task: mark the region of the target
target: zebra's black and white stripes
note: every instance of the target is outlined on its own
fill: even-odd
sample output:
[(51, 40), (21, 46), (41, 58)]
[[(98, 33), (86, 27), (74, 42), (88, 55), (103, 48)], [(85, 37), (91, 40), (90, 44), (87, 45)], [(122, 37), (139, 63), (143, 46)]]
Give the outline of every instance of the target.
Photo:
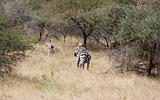
[(51, 39), (48, 44), (48, 57), (50, 57), (53, 52), (54, 47), (51, 42)]
[(80, 47), (82, 48), (77, 48), (75, 52), (74, 53), (74, 57), (75, 55), (78, 59), (77, 63), (77, 67), (81, 68), (81, 66), (84, 70), (85, 62), (87, 64), (87, 68), (89, 71), (89, 66), (91, 58), (90, 54), (88, 53), (86, 49), (83, 48), (85, 47)]

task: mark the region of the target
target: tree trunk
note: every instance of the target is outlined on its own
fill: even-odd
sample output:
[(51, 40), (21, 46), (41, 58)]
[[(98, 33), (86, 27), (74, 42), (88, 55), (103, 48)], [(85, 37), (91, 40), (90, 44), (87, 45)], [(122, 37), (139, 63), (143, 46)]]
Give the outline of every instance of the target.
[(84, 46), (87, 47), (87, 38), (89, 37), (85, 36), (83, 37), (84, 39)]
[(39, 37), (38, 41), (41, 41), (42, 37), (42, 32), (39, 33)]
[(148, 76), (151, 76), (153, 74), (151, 72), (154, 67), (153, 60), (153, 55), (151, 53), (150, 61), (149, 59), (150, 63), (149, 67), (147, 71), (148, 72)]
[(66, 36), (63, 37), (64, 43), (66, 42)]
[(152, 43), (150, 51), (150, 59), (149, 60), (150, 64), (147, 70), (149, 76), (153, 75), (152, 74), (152, 69), (156, 67), (155, 66), (154, 59), (155, 61), (154, 57), (155, 59), (154, 55), (156, 55), (156, 43)]
[(46, 41), (49, 36), (49, 34), (48, 33), (45, 37), (45, 39)]

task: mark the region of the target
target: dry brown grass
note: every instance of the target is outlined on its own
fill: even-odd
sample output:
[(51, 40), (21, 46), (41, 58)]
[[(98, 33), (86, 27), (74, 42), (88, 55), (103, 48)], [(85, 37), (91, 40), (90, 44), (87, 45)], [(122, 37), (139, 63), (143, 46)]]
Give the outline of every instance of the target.
[(17, 66), (17, 76), (13, 77), (9, 77), (1, 78), (0, 85), (0, 100), (160, 100), (160, 96), (159, 94), (160, 90), (160, 86), (158, 81), (152, 80), (145, 77), (142, 77), (130, 74), (119, 74), (115, 72), (112, 68), (112, 63), (105, 54), (104, 52), (91, 52), (92, 58), (90, 67), (90, 71), (85, 70), (79, 71), (76, 66), (76, 60), (73, 54), (73, 49), (75, 45), (74, 43), (80, 41), (75, 38), (68, 38), (66, 43), (54, 41), (54, 46), (60, 49), (60, 53), (55, 54), (50, 58), (47, 57), (47, 43), (41, 44), (37, 44), (34, 48), (36, 49), (27, 51), (26, 52), (27, 57), (21, 62)]

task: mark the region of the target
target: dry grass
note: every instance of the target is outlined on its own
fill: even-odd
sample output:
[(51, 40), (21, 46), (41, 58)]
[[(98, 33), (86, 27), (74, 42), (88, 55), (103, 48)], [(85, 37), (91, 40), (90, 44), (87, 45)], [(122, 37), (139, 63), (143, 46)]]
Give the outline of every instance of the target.
[(152, 80), (145, 77), (141, 77), (134, 75), (130, 74), (119, 74), (112, 70), (112, 62), (106, 57), (104, 52), (91, 52), (92, 58), (91, 66), (90, 67), (90, 71), (82, 70), (84, 71), (79, 71), (76, 66), (76, 60), (73, 54), (73, 49), (75, 45), (74, 43), (80, 41), (75, 38), (68, 38), (66, 43), (54, 41), (54, 46), (60, 49), (60, 53), (56, 53), (50, 58), (47, 57), (47, 43), (41, 44), (37, 44), (34, 50), (25, 51), (27, 56), (23, 61), (18, 64), (16, 72), (18, 76), (1, 78), (0, 85), (0, 100), (160, 100), (160, 96), (159, 94), (160, 90), (160, 86), (158, 81)]

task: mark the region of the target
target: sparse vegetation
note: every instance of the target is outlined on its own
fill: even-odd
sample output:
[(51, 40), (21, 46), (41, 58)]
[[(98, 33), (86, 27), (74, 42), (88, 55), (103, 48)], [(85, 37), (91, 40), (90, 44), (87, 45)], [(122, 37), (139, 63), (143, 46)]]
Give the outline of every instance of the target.
[[(42, 89), (40, 91), (44, 90), (57, 92), (55, 100), (60, 99), (64, 99), (67, 94), (71, 96), (66, 96), (70, 99), (89, 99), (93, 98), (97, 100), (105, 100), (111, 91), (114, 92), (118, 91), (115, 98), (110, 96), (109, 99), (120, 99), (124, 100), (129, 99), (134, 99), (129, 95), (134, 95), (135, 99), (158, 99), (152, 96), (148, 90), (156, 86), (158, 87), (153, 89), (154, 95), (160, 97), (155, 93), (160, 91), (158, 83), (146, 77), (142, 77), (139, 73), (140, 73), (146, 76), (154, 76), (157, 82), (159, 81), (160, 73), (160, 6), (159, 8), (160, 0), (0, 0), (0, 79), (2, 79), (2, 84), (9, 80), (19, 81), (19, 83), (29, 84), (36, 89)], [(90, 70), (88, 71), (80, 72), (76, 69), (75, 60), (73, 56), (73, 50), (78, 42), (82, 42), (89, 51), (92, 57)], [(46, 43), (51, 39), (55, 47), (53, 57), (47, 58), (47, 50)], [(123, 85), (129, 85), (130, 80), (131, 81), (133, 90), (129, 89), (131, 93), (135, 91), (140, 94), (130, 93), (124, 90), (129, 88)], [(141, 86), (145, 89), (147, 93), (142, 94)], [(132, 72), (137, 72), (138, 74), (129, 74)], [(65, 97), (59, 98), (58, 96), (63, 95)], [(129, 83), (123, 83), (125, 79)], [(118, 82), (112, 77), (115, 76)], [(137, 82), (142, 85), (137, 86)], [(99, 95), (94, 97), (94, 93)], [(117, 72), (125, 73), (124, 75)], [(24, 57), (24, 61), (22, 61), (22, 57)], [(89, 97), (83, 93), (90, 95)], [(120, 86), (114, 84), (119, 84), (120, 81)], [(134, 76), (135, 80), (132, 80)], [(111, 80), (113, 82), (107, 82)], [(1, 100), (1, 93), (0, 95), (0, 100)], [(150, 82), (152, 83), (150, 87)], [(150, 88), (143, 87), (145, 86)]]

